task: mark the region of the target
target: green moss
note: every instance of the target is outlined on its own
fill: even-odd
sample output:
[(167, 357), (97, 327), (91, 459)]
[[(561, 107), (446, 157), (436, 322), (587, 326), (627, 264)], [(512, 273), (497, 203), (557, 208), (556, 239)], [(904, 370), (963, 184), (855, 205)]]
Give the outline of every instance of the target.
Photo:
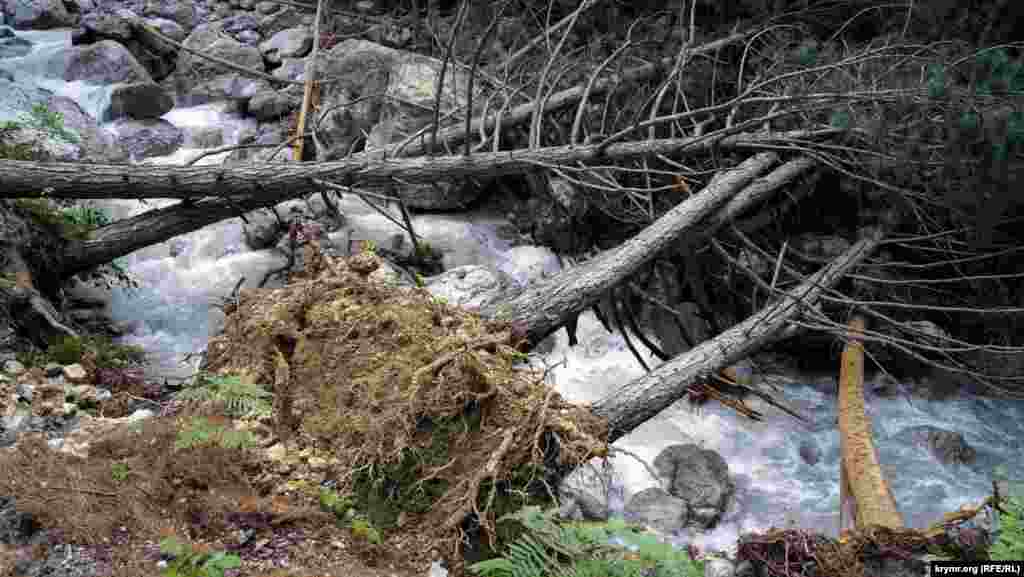
[(93, 230), (110, 224), (111, 220), (102, 210), (91, 207), (75, 207), (63, 208), (56, 206), (49, 200), (45, 198), (23, 198), (15, 200), (14, 204), (25, 214), (39, 225), (49, 229), (55, 233), (70, 239), (85, 239)]

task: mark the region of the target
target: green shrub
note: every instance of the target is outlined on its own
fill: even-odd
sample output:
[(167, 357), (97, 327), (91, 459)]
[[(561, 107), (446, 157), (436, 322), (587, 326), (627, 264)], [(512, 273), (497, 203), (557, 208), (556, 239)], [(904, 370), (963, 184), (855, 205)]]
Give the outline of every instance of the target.
[(185, 543), (179, 541), (172, 536), (161, 541), (160, 546), (162, 553), (174, 556), (174, 558), (160, 574), (164, 577), (223, 577), (225, 570), (240, 567), (241, 561), (239, 556), (221, 551), (205, 552)]

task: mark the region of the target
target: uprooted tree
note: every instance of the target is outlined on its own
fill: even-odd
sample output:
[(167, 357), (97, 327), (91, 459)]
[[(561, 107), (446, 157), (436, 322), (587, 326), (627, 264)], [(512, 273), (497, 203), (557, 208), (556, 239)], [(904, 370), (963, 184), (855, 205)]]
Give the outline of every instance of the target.
[[(677, 320), (684, 315), (649, 293), (670, 274), (687, 290), (717, 334), (674, 357), (647, 343), (665, 362), (591, 408), (609, 421), (612, 442), (687, 394), (688, 386), (771, 343), (809, 330), (845, 338), (846, 316), (852, 312), (870, 318), (872, 329), (857, 335), (868, 343), (882, 343), (901, 354), (872, 360), (909, 359), (972, 377), (1006, 394), (1020, 394), (1020, 374), (983, 370), (1023, 351), (1015, 340), (1019, 282), (1012, 257), (1022, 239), (1004, 225), (1015, 201), (1000, 189), (1017, 174), (1024, 119), (1008, 107), (1024, 82), (1019, 53), (1005, 50), (957, 51), (903, 42), (898, 35), (861, 48), (802, 36), (788, 28), (766, 27), (697, 46), (692, 20), (678, 30), (685, 41), (670, 58), (630, 38), (652, 24), (638, 21), (603, 62), (581, 73), (560, 70), (568, 36), (589, 2), (548, 31), (548, 55), (520, 63), (542, 71), (531, 90), (513, 91), (492, 76), (480, 79), (488, 96), (505, 100), (501, 108), (475, 106), (472, 84), (458, 122), (442, 128), (439, 121), (416, 134), (397, 135), (383, 152), (355, 152), (338, 161), (185, 167), (0, 161), (0, 197), (179, 198), (183, 202), (111, 224), (63, 245), (62, 274), (69, 276), (166, 239), (299, 196), (339, 190), (388, 196), (405, 184), (484, 177), (521, 177), (539, 195), (548, 194), (556, 182), (572, 192), (563, 205), (583, 225), (615, 225), (625, 232), (617, 245), (549, 279), (491, 300), (478, 312), (513, 327), (509, 335), (533, 346), (589, 308), (613, 318), (624, 335), (642, 337), (628, 304), (641, 297)], [(795, 233), (810, 217), (845, 234), (846, 246), (823, 259), (807, 253)], [(657, 63), (613, 73), (626, 53), (638, 53)], [(972, 297), (949, 305), (950, 285), (967, 287)], [(528, 124), (519, 142), (514, 132)], [(795, 219), (805, 205), (812, 213)]]

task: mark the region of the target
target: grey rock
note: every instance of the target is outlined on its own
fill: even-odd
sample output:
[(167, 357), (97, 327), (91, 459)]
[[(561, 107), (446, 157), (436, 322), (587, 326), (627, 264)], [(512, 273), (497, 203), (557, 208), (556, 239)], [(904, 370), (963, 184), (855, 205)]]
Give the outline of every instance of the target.
[(272, 14), (280, 9), (281, 5), (274, 2), (266, 1), (262, 1), (257, 3), (255, 8), (258, 13), (262, 15), (267, 15)]
[(735, 486), (729, 475), (728, 465), (720, 455), (714, 451), (702, 449), (694, 444), (668, 446), (655, 458), (654, 467), (658, 474), (669, 482), (669, 493), (682, 499), (688, 506), (690, 515), (688, 521), (704, 528), (711, 528), (725, 511), (729, 497), (734, 493)]
[(95, 44), (71, 47), (62, 54), (64, 61), (62, 78), (68, 82), (77, 80), (99, 84), (111, 84), (121, 82), (151, 82), (151, 76), (126, 47), (112, 40), (103, 40)]
[(639, 492), (630, 499), (625, 508), (624, 515), (626, 521), (643, 524), (662, 532), (671, 534), (682, 529), (685, 525), (687, 518), (687, 503), (656, 486)]
[(280, 63), (283, 58), (301, 58), (309, 54), (312, 47), (313, 39), (311, 30), (306, 27), (298, 27), (280, 31), (260, 45), (260, 49), (266, 59), (273, 63)]
[(164, 156), (172, 153), (183, 144), (183, 133), (171, 123), (161, 119), (137, 120), (129, 120), (121, 119), (113, 123), (112, 128), (116, 135), (120, 144), (129, 152), (130, 156), (136, 160), (154, 156)]
[(195, 10), (192, 3), (188, 0), (148, 0), (144, 6), (143, 10), (143, 15), (148, 16), (154, 16), (171, 20), (180, 25), (183, 29), (187, 31), (191, 30), (195, 27), (197, 22)]
[(814, 466), (820, 461), (821, 451), (817, 443), (812, 440), (803, 440), (800, 444), (798, 450), (800, 456), (806, 464)]
[(164, 35), (176, 41), (181, 42), (186, 38), (187, 33), (183, 27), (178, 23), (166, 18), (154, 17), (145, 19), (146, 23), (155, 28)]
[(257, 46), (261, 40), (260, 34), (254, 30), (244, 30), (234, 35), (236, 39), (243, 44), (250, 46)]
[(968, 444), (961, 433), (926, 425), (903, 429), (899, 434), (902, 437), (908, 437), (915, 444), (926, 449), (943, 464), (968, 464), (973, 463), (977, 455), (976, 450)]
[(434, 296), (444, 298), (451, 304), (467, 307), (478, 307), (486, 301), (492, 298), (502, 287), (497, 275), (484, 267), (476, 265), (469, 265), (455, 268), (436, 276), (431, 277), (426, 280), (426, 288)]
[(229, 34), (236, 34), (245, 30), (259, 30), (259, 21), (255, 15), (242, 13), (234, 15), (224, 19), (221, 23), (224, 31)]
[(174, 105), (174, 100), (161, 86), (153, 82), (138, 82), (136, 83), (121, 83), (113, 87), (110, 98), (110, 105), (104, 115), (104, 120), (109, 121), (124, 117), (139, 119), (151, 119), (158, 118), (171, 110)]
[(60, 376), (63, 372), (63, 367), (60, 363), (51, 362), (46, 364), (44, 368), (44, 372), (47, 377), (55, 377)]
[(280, 118), (298, 107), (299, 103), (292, 98), (275, 90), (267, 89), (257, 93), (249, 100), (248, 111), (250, 115), (261, 121), (266, 121)]

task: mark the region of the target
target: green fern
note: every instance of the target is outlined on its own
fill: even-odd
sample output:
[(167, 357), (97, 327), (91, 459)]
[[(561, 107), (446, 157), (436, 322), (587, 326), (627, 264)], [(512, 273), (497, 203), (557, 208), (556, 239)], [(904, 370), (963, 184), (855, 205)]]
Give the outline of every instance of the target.
[(240, 377), (233, 375), (200, 375), (192, 385), (177, 393), (176, 398), (186, 403), (207, 404), (222, 404), (225, 412), (228, 416), (237, 417), (254, 416), (258, 417), (271, 415), (271, 406), (269, 399), (273, 396), (259, 384), (248, 382), (243, 382)]
[[(526, 529), (509, 547), (502, 558), (486, 560), (467, 567), (471, 572), (486, 577), (641, 577), (653, 569), (659, 577), (698, 577), (703, 575), (703, 563), (691, 560), (686, 553), (660, 541), (653, 535), (641, 532), (621, 519), (613, 519), (606, 523), (571, 523), (560, 525), (556, 520), (556, 510), (544, 512), (537, 507), (527, 507), (512, 514), (501, 517), (498, 521), (516, 521)], [(626, 543), (626, 547), (611, 545), (610, 540), (616, 537)]]
[(1015, 560), (1024, 559), (1024, 498), (1014, 496), (1009, 498), (1002, 504), (1006, 512), (1000, 514), (1000, 524), (999, 539), (990, 547), (989, 554), (992, 560)]
[(241, 431), (232, 429), (226, 426), (212, 423), (207, 418), (195, 417), (188, 421), (184, 427), (178, 431), (175, 443), (175, 449), (189, 449), (204, 446), (218, 446), (229, 449), (244, 449), (254, 446), (256, 442), (255, 436), (249, 431)]

